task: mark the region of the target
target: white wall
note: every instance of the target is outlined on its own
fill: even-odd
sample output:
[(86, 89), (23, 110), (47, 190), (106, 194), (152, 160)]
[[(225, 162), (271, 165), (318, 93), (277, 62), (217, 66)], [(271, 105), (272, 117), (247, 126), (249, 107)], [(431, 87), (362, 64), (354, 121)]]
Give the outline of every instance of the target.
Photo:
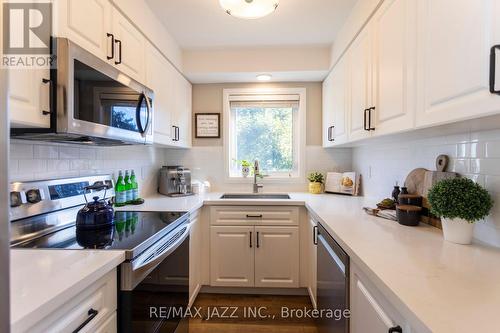
[(159, 168), (164, 164), (164, 150), (152, 147), (139, 146), (117, 147), (106, 147), (90, 148), (74, 145), (63, 145), (43, 143), (37, 144), (26, 143), (19, 140), (10, 144), (10, 158), (9, 163), (10, 181), (24, 181), (75, 177), (96, 174), (112, 174), (116, 180), (119, 170), (134, 169), (138, 179), (141, 195), (146, 196), (157, 192), (157, 177)]
[(419, 167), (435, 170), (435, 159), (440, 154), (446, 154), (451, 157), (449, 171), (454, 171), (471, 178), (486, 187), (496, 201), (490, 217), (484, 222), (476, 224), (475, 231), (475, 239), (500, 247), (500, 130), (493, 131), (469, 132), (463, 134), (414, 140), (401, 141), (391, 144), (373, 144), (353, 149), (353, 168), (363, 175), (363, 188), (365, 196), (378, 200), (390, 196), (395, 182), (403, 183), (406, 176), (412, 169)]

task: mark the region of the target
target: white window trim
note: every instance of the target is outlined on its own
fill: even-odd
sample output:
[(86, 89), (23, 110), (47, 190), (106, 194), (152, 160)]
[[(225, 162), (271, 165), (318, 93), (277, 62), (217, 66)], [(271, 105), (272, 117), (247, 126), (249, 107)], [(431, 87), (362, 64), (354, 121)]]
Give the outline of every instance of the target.
[(297, 155), (298, 168), (297, 177), (267, 177), (259, 180), (259, 183), (305, 183), (305, 165), (306, 143), (306, 107), (307, 103), (306, 94), (306, 88), (241, 88), (239, 89), (223, 89), (223, 118), (224, 130), (223, 134), (224, 140), (224, 170), (225, 182), (230, 183), (253, 183), (253, 177), (230, 177), (230, 143), (231, 129), (230, 122), (231, 116), (230, 101), (235, 100), (234, 96), (245, 96), (245, 98), (255, 96), (259, 100), (263, 99), (256, 96), (269, 95), (299, 95), (298, 120), (298, 150)]

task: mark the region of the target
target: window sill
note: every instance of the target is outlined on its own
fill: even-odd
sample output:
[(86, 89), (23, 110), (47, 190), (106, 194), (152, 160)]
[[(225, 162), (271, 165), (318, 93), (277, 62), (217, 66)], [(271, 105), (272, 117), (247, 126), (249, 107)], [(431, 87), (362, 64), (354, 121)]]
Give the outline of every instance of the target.
[[(305, 183), (306, 179), (303, 177), (267, 177), (263, 178), (258, 178), (256, 183), (263, 184), (296, 184)], [(225, 176), (225, 182), (234, 184), (238, 183), (251, 184), (254, 182), (253, 176), (243, 177), (233, 177)]]

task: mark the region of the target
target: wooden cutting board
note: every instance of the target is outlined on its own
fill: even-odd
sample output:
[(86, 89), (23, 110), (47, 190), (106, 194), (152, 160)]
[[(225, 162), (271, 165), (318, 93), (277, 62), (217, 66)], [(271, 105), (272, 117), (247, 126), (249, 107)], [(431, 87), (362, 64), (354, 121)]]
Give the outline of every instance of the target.
[(424, 184), (425, 174), (428, 170), (424, 168), (419, 168), (412, 170), (408, 175), (405, 181), (405, 187), (407, 187), (409, 193), (412, 194), (417, 194), (423, 196)]

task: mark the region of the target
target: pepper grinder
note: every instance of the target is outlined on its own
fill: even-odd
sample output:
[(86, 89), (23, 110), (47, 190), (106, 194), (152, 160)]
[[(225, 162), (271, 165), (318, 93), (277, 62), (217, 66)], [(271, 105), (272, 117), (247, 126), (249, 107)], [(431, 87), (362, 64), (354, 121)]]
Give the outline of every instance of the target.
[(397, 181), (392, 192), (392, 196), (395, 202), (397, 203), (398, 201), (399, 194), (401, 193), (400, 188), (398, 184), (398, 182)]

